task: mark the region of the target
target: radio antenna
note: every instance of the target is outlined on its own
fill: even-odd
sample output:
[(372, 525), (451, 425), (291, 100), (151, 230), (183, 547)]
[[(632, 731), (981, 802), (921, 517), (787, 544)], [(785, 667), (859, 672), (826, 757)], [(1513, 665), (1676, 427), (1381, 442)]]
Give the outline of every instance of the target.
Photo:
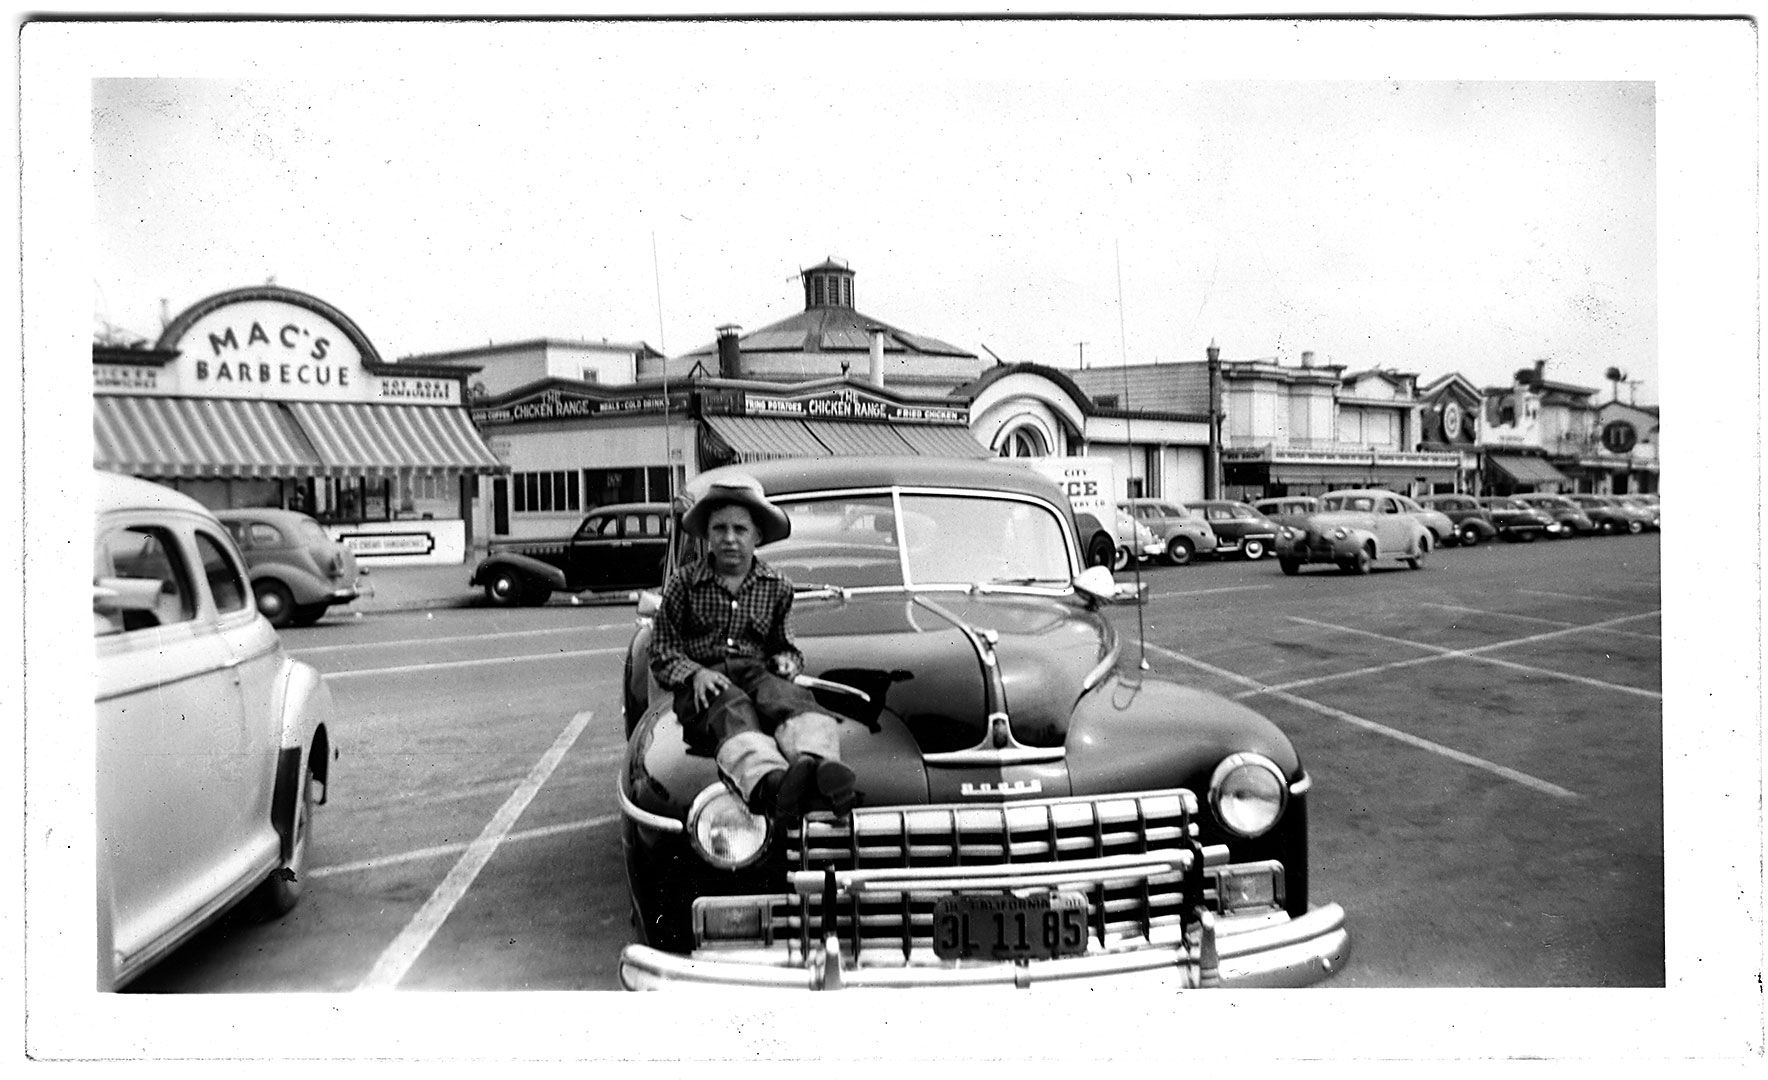
[(655, 230), (651, 234), (654, 285), (659, 326), (659, 350), (662, 354), (662, 411), (665, 454), (666, 487), (671, 516), (673, 512), (675, 497), (675, 470), (672, 445), (668, 362), (660, 284), (660, 277)]
[[(1133, 437), (1127, 366), (1127, 347), (1125, 337), (1125, 321), (1122, 290), (1120, 241), (1114, 238), (1114, 252), (1120, 327), (1120, 370), (1122, 374), (1124, 418), (1128, 460), (1132, 479), (1135, 469), (1135, 445)], [(1138, 554), (1133, 547), (1136, 535), (1136, 516), (1131, 512), (1131, 564), (1134, 575), (1137, 597), (1136, 603), (1138, 630), (1139, 670), (1150, 670), (1146, 655), (1145, 624), (1145, 598)]]

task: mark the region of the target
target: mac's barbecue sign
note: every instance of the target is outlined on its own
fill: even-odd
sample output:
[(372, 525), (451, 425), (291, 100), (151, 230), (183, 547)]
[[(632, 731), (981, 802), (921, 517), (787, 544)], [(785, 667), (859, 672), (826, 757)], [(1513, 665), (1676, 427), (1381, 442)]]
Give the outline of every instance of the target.
[(324, 302), (292, 290), (265, 287), (223, 293), (198, 303), (168, 325), (156, 348), (176, 352), (176, 358), (159, 368), (125, 364), (95, 364), (95, 389), (110, 393), (133, 393), (264, 400), (459, 405), (462, 379), (400, 373), (397, 364), (384, 363), (354, 323)]

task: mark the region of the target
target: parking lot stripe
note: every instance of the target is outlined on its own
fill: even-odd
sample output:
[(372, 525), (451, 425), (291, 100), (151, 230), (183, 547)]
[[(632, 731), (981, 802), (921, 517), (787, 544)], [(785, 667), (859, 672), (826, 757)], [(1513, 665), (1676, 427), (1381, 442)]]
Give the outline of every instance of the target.
[(382, 954), (357, 990), (393, 990), (461, 899), (543, 785), (592, 719), (593, 709), (577, 713), (520, 785), (516, 788), (397, 937)]
[[(1326, 623), (1297, 616), (1289, 616), (1290, 620), (1317, 627), (1366, 636), (1387, 642), (1431, 651), (1437, 655), (1426, 659), (1467, 659), (1524, 672), (1537, 674), (1657, 700), (1662, 700), (1662, 692), (1644, 689), (1483, 655), (1486, 652), (1563, 636), (1606, 628), (1609, 623), (1622, 622), (1657, 614), (1657, 612), (1627, 616), (1604, 623), (1582, 625), (1466, 649), (1452, 649), (1390, 636), (1358, 628)], [(1331, 674), (1282, 684), (1285, 689), (1359, 675), (1399, 665), (1391, 664), (1356, 671)]]
[(368, 676), (439, 670), (444, 668), (467, 667), (528, 661), (562, 659), (625, 652), (624, 646), (596, 649), (565, 651), (522, 655), (433, 662), (372, 669), (365, 669), (323, 673), (324, 679), (333, 680)]
[[(314, 868), (307, 871), (308, 878), (321, 878), (350, 873), (381, 869), (386, 867), (442, 857), (464, 851), (470, 843), (463, 841), (412, 850), (395, 854)], [(515, 843), (599, 827), (619, 820), (620, 814), (610, 813), (601, 816), (510, 833), (504, 839), (504, 843)]]
[[(1577, 627), (1579, 624), (1558, 620), (1507, 612), (1483, 610), (1466, 606), (1431, 602), (1421, 602), (1421, 606), (1468, 613), (1497, 618), (1505, 618), (1567, 628)], [(1661, 641), (1661, 636), (1609, 627), (1606, 632), (1615, 635), (1657, 641)]]
[(1207, 589), (1167, 592), (1157, 594), (1162, 597), (1175, 596), (1192, 596), (1237, 591), (1262, 590), (1273, 587), (1267, 584), (1234, 586)]
[(1148, 643), (1150, 650), (1242, 685), (1249, 685), (1259, 691), (1299, 707), (1501, 777), (1541, 793), (1567, 800), (1581, 800), (1580, 794), (1539, 778), (1327, 705), (1260, 683), (1256, 680), (1206, 663), (1169, 649)]
[(1615, 604), (1624, 604), (1629, 602), (1606, 597), (1568, 594), (1544, 590), (1518, 589), (1519, 594), (1535, 595), (1589, 602), (1597, 602)]
[(403, 647), (461, 642), (481, 642), (495, 639), (582, 633), (603, 630), (632, 630), (633, 624), (629, 622), (618, 624), (602, 624), (513, 631), (491, 632), (483, 634), (352, 642), (345, 644), (307, 647), (286, 650), (292, 656), (303, 657), (342, 652), (358, 652), (370, 648)]

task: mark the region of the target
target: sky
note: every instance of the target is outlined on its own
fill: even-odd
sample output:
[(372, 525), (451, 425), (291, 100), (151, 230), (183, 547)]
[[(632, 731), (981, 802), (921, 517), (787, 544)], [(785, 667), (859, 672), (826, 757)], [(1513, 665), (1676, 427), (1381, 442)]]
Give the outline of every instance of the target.
[[(593, 25), (448, 29), (432, 37), (337, 27), (345, 43), (397, 42), (402, 63), (249, 68), (247, 77), (97, 79), (92, 86), (94, 328), (157, 337), (163, 299), (173, 314), (215, 292), (269, 281), (316, 295), (353, 317), (385, 357), (542, 337), (648, 343), (672, 356), (710, 343), (725, 322), (756, 330), (803, 308), (798, 271), (833, 255), (853, 268), (860, 312), (979, 354), (1064, 367), (1198, 360), (1213, 339), (1228, 359), (1274, 358), (1418, 372), (1423, 382), (1455, 370), (1487, 386), (1544, 357), (1550, 378), (1608, 391), (1611, 365), (1639, 383), (1622, 394), (1658, 401), (1656, 106), (1652, 82), (1626, 79), (1196, 78), (1168, 59), (1209, 44), (1201, 29), (1174, 24)], [(463, 54), (493, 74), (464, 78)]]

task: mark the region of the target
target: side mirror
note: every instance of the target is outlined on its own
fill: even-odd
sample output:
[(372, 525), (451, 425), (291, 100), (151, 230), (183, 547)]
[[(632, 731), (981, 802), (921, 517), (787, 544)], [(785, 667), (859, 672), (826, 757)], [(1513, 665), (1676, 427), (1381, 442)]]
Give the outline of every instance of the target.
[(1073, 580), (1073, 587), (1096, 603), (1140, 603), (1145, 596), (1146, 583), (1140, 592), (1133, 583), (1116, 583), (1109, 568), (1102, 566), (1093, 566), (1084, 571)]
[(97, 614), (113, 614), (131, 611), (155, 611), (162, 593), (162, 583), (159, 579), (111, 577), (96, 579), (93, 586), (93, 611)]
[(638, 593), (637, 608), (637, 616), (641, 618), (654, 618), (661, 606), (661, 593), (653, 590), (645, 590)]

